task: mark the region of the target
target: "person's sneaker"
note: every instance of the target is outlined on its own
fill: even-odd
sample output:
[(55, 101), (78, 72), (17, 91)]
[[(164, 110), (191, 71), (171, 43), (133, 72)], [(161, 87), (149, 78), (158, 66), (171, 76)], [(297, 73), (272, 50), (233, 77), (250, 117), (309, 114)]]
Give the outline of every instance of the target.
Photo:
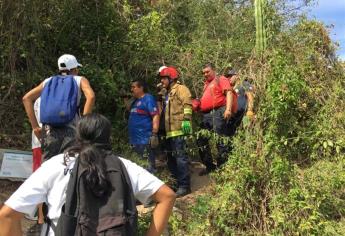
[(176, 192), (176, 194), (177, 198), (182, 197), (186, 195), (191, 193), (191, 189), (189, 188), (182, 188), (180, 186)]

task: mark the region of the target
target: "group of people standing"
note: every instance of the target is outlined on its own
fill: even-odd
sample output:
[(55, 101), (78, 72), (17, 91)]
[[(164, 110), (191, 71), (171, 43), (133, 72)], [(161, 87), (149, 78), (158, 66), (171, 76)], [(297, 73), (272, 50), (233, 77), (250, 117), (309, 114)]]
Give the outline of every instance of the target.
[[(132, 82), (131, 89), (134, 98), (128, 106), (130, 113), (128, 122), (130, 142), (135, 152), (143, 157), (147, 152), (149, 161), (148, 170), (152, 173), (156, 173), (155, 156), (159, 141), (161, 150), (166, 154), (168, 168), (176, 181), (174, 188), (178, 197), (191, 193), (189, 162), (186, 150), (186, 141), (185, 136), (192, 135), (192, 111), (202, 114), (202, 120), (199, 127), (214, 132), (221, 136), (232, 137), (240, 124), (244, 114), (253, 119), (253, 88), (248, 81), (240, 82), (237, 72), (228, 67), (223, 75), (218, 75), (213, 64), (208, 63), (203, 66), (202, 72), (205, 78), (203, 93), (200, 99), (193, 99), (190, 90), (179, 81), (179, 74), (176, 68), (169, 66), (163, 66), (158, 70), (159, 90), (157, 98), (146, 92), (146, 84), (142, 81), (137, 80)], [(218, 153), (214, 163), (209, 143), (209, 138), (201, 136), (196, 140), (201, 160), (206, 167), (198, 175), (205, 175), (215, 170), (224, 164), (232, 148), (231, 143), (217, 142)]]
[[(33, 148), (34, 155), (39, 155), (39, 142), (42, 148), (43, 164), (37, 168), (41, 164), (35, 162), (34, 166), (36, 170), (12, 195), (4, 204), (0, 210), (0, 236), (10, 236), (23, 235), (20, 222), (25, 215), (32, 217), (38, 212), (38, 225), (43, 225), (40, 235), (137, 235), (137, 213), (134, 198), (143, 203), (152, 202), (156, 204), (149, 229), (146, 235), (155, 236), (161, 235), (167, 223), (175, 201), (176, 193), (156, 177), (141, 167), (130, 161), (113, 154), (110, 141), (111, 135), (111, 123), (105, 116), (91, 112), (95, 102), (95, 94), (88, 80), (84, 77), (78, 75), (81, 65), (73, 55), (65, 54), (58, 59), (59, 73), (48, 78), (24, 95), (23, 101), (26, 112), (33, 130), (34, 135), (37, 139)], [(86, 99), (83, 112), (79, 115), (80, 99), (83, 93)], [(76, 210), (71, 216), (69, 210)], [(61, 233), (68, 229), (69, 233)]]
[[(77, 233), (86, 230), (94, 234), (123, 231), (121, 235), (135, 235), (137, 214), (135, 206), (128, 204), (128, 199), (135, 198), (143, 203), (155, 201), (156, 205), (147, 235), (160, 235), (166, 225), (174, 204), (175, 198), (189, 194), (191, 190), (189, 163), (185, 137), (192, 134), (192, 111), (202, 114), (200, 128), (212, 131), (221, 136), (233, 136), (244, 114), (253, 118), (253, 105), (252, 86), (247, 82), (240, 84), (235, 70), (229, 70), (223, 75), (217, 75), (215, 68), (211, 63), (205, 64), (202, 70), (205, 79), (203, 93), (200, 99), (193, 99), (190, 90), (180, 82), (178, 70), (171, 66), (162, 66), (158, 71), (159, 91), (157, 100), (146, 91), (146, 84), (138, 79), (131, 83), (131, 89), (134, 99), (129, 105), (129, 138), (134, 150), (142, 156), (147, 152), (149, 164), (147, 170), (125, 159), (117, 157), (112, 153), (110, 144), (111, 128), (110, 121), (103, 116), (91, 112), (95, 102), (95, 94), (88, 80), (78, 74), (81, 65), (73, 55), (65, 54), (58, 59), (59, 74), (46, 79), (23, 96), (23, 101), (26, 112), (33, 130), (33, 134), (37, 139), (33, 149), (34, 155), (40, 155), (39, 143), (41, 143), (44, 163), (37, 169), (40, 163), (35, 163), (35, 171), (5, 203), (0, 212), (0, 235), (22, 235), (20, 222), (25, 214), (32, 215), (36, 212), (37, 206), (47, 205), (45, 212), (38, 219), (38, 223), (45, 223), (41, 235), (67, 235), (58, 233), (67, 229)], [(199, 175), (208, 174), (224, 164), (232, 146), (217, 141), (218, 153), (214, 163), (207, 137), (201, 137), (196, 140), (202, 162), (206, 167)], [(176, 182), (175, 186), (169, 187), (153, 175), (156, 171), (155, 160), (155, 150), (160, 145), (167, 157), (167, 165)], [(70, 210), (73, 204), (79, 204), (73, 218), (74, 226), (70, 221), (66, 221), (66, 210)], [(86, 99), (82, 114), (78, 113), (82, 93)], [(115, 172), (120, 173), (122, 181), (112, 177)], [(75, 201), (75, 194), (81, 200)], [(91, 219), (92, 224), (84, 224)], [(117, 227), (120, 222), (124, 226)]]
[(141, 81), (133, 81), (131, 85), (131, 89), (134, 99), (129, 105), (130, 112), (128, 126), (130, 142), (136, 152), (143, 157), (146, 152), (148, 155), (149, 163), (148, 170), (152, 173), (156, 173), (155, 158), (155, 152), (159, 142), (158, 137), (164, 137), (162, 145), (168, 156), (168, 167), (176, 181), (176, 192), (177, 196), (183, 196), (190, 192), (190, 178), (188, 162), (188, 157), (185, 148), (185, 141), (184, 136), (191, 134), (191, 125), (192, 113), (191, 94), (188, 88), (178, 82), (179, 75), (177, 71), (174, 67), (161, 67), (158, 72), (158, 76), (161, 84), (161, 91), (159, 99), (156, 100), (151, 94), (146, 93), (146, 84)]

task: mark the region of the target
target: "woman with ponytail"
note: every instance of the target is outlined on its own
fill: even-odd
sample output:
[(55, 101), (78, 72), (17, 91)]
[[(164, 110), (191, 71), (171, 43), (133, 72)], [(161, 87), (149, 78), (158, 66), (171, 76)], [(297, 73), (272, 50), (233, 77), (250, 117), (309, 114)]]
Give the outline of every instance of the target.
[[(78, 168), (82, 168), (85, 172), (83, 180), (87, 189), (91, 191), (95, 197), (102, 196), (112, 189), (106, 172), (108, 163), (105, 158), (112, 154), (110, 142), (111, 130), (111, 125), (108, 119), (101, 115), (97, 114), (89, 114), (82, 117), (78, 123), (77, 128), (77, 136), (73, 145), (64, 153), (53, 157), (47, 161), (24, 182), (18, 189), (5, 203), (0, 212), (0, 236), (13, 236), (22, 235), (21, 220), (25, 214), (34, 215), (38, 203), (46, 202), (49, 210), (47, 215), (56, 226), (61, 214), (61, 209), (66, 200), (66, 191), (72, 171), (77, 159), (79, 164)], [(128, 160), (119, 158), (125, 169), (129, 177), (131, 187), (135, 198), (143, 203), (153, 200), (157, 203), (153, 214), (152, 221), (147, 233), (150, 236), (161, 235), (167, 223), (175, 201), (175, 193), (166, 185), (161, 181), (142, 168)], [(54, 230), (48, 230), (48, 235), (54, 235)], [(45, 227), (43, 227), (41, 235), (46, 232)], [(90, 201), (90, 205), (94, 204)]]

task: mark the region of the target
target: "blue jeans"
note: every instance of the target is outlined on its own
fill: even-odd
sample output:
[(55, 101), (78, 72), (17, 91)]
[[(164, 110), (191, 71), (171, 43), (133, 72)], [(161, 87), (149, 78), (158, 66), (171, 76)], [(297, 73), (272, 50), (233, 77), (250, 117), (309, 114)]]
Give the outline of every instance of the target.
[(167, 151), (168, 162), (167, 163), (169, 170), (177, 181), (177, 184), (179, 188), (190, 188), (190, 178), (189, 163), (187, 154), (185, 150), (186, 146), (186, 143), (183, 136), (180, 136), (176, 137), (172, 137), (165, 140), (163, 147), (165, 151)]
[(134, 151), (143, 159), (147, 159), (146, 158), (145, 154), (148, 154), (148, 165), (149, 163), (148, 170), (151, 172), (155, 171), (156, 168), (155, 163), (155, 153), (153, 149), (147, 144), (133, 144), (132, 146)]

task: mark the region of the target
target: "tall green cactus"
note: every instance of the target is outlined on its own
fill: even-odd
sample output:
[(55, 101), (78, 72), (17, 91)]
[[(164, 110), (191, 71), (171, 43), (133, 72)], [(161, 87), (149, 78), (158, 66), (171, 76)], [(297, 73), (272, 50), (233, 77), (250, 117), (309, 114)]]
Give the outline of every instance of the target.
[(255, 10), (256, 30), (256, 50), (258, 54), (262, 54), (265, 49), (266, 49), (267, 41), (265, 27), (264, 23), (265, 23), (264, 13), (263, 8), (264, 10), (264, 5), (266, 4), (266, 0), (255, 0)]

